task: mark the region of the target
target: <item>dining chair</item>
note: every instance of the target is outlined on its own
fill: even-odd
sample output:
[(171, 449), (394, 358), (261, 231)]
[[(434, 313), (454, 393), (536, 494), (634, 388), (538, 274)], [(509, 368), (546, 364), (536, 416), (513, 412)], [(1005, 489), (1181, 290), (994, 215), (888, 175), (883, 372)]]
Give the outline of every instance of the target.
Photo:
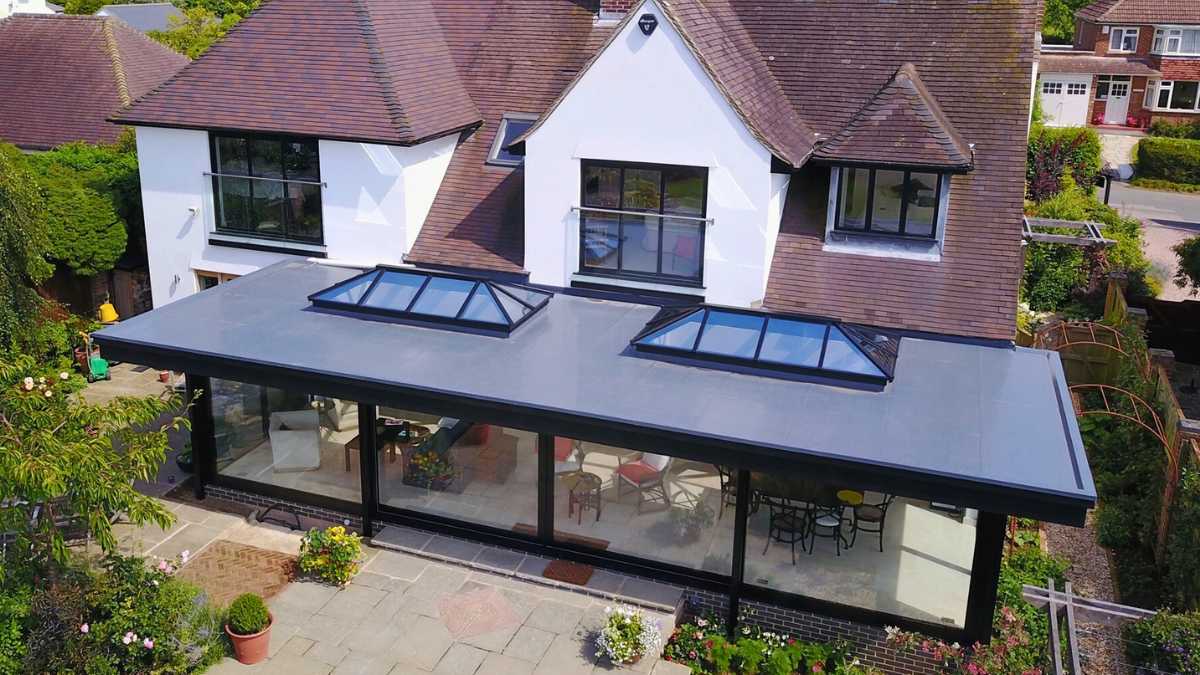
[(840, 552), (844, 543), (846, 548), (850, 548), (853, 543), (846, 540), (843, 529), (846, 524), (853, 522), (851, 518), (846, 518), (846, 507), (840, 503), (832, 505), (820, 504), (815, 507), (812, 514), (812, 533), (813, 542), (808, 551), (811, 555), (815, 548), (815, 538), (834, 538), (836, 555), (840, 557)]
[(718, 465), (716, 467), (719, 474), (720, 484), (721, 499), (718, 519), (720, 520), (723, 516), (724, 509), (728, 506), (736, 507), (737, 494), (736, 475), (726, 467)]
[(784, 498), (763, 495), (759, 503), (767, 505), (769, 513), (769, 529), (762, 555), (765, 555), (772, 541), (790, 545), (792, 564), (796, 565), (795, 548), (796, 543), (800, 543), (802, 550), (808, 550), (811, 554), (811, 543), (807, 541), (812, 531), (810, 513), (806, 505), (801, 505)]
[(670, 506), (670, 499), (665, 483), (665, 479), (672, 461), (672, 457), (651, 453), (642, 453), (639, 459), (620, 463), (616, 470), (617, 495), (618, 501), (622, 498), (622, 486), (627, 485), (635, 489), (638, 495), (637, 513), (642, 513), (642, 508), (648, 497), (652, 499), (661, 499), (665, 505)]
[(887, 511), (895, 500), (895, 495), (885, 495), (881, 502), (872, 504), (864, 503), (853, 507), (852, 535), (850, 545), (852, 547), (860, 531), (872, 534), (877, 534), (879, 538), (879, 551), (884, 552), (883, 537)]

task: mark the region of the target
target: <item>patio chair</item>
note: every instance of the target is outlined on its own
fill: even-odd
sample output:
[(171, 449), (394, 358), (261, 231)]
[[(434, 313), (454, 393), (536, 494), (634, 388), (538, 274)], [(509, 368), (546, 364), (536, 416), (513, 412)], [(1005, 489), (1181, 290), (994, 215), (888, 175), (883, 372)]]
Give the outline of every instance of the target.
[(840, 551), (844, 544), (846, 548), (850, 548), (853, 544), (846, 540), (843, 529), (845, 525), (852, 522), (852, 518), (847, 518), (846, 513), (847, 507), (841, 504), (816, 506), (812, 514), (811, 526), (813, 542), (808, 551), (811, 556), (815, 548), (815, 538), (834, 538), (836, 555), (840, 558)]
[[(722, 519), (724, 510), (727, 506), (736, 507), (737, 499), (737, 492), (736, 475), (732, 471), (725, 467), (717, 465), (716, 468), (719, 474), (720, 481), (721, 501), (718, 520)], [(750, 513), (756, 513), (758, 506), (755, 492), (751, 491)]]
[(582, 470), (583, 454), (579, 441), (568, 438), (555, 436), (554, 441), (554, 453), (555, 457), (554, 470), (555, 475), (570, 473)]
[(792, 564), (796, 565), (795, 548), (796, 543), (800, 543), (802, 549), (811, 552), (811, 543), (807, 543), (812, 530), (812, 523), (808, 508), (785, 498), (763, 495), (759, 502), (768, 506), (769, 516), (769, 529), (762, 555), (765, 555), (772, 541), (788, 544), (791, 550)]
[(672, 461), (670, 456), (643, 452), (638, 460), (620, 463), (615, 472), (615, 480), (617, 484), (618, 502), (622, 496), (622, 487), (628, 485), (634, 488), (638, 495), (637, 513), (642, 513), (642, 506), (648, 500), (647, 495), (652, 499), (661, 499), (666, 506), (670, 507), (670, 500), (665, 483), (665, 479)]
[(883, 536), (887, 511), (895, 500), (895, 495), (885, 495), (880, 503), (870, 504), (864, 503), (853, 507), (853, 513), (852, 532), (850, 546), (853, 546), (860, 531), (872, 534), (877, 534), (879, 538), (879, 549), (882, 554), (884, 550), (883, 543)]

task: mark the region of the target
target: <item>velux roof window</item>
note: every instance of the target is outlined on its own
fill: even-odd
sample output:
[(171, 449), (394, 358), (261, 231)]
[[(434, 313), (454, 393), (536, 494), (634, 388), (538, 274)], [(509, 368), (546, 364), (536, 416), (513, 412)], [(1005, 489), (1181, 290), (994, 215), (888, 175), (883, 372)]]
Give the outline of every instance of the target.
[(438, 324), (507, 335), (548, 303), (551, 293), (530, 287), (439, 272), (381, 266), (309, 296), (313, 306), (428, 324)]
[(666, 310), (648, 324), (630, 343), (639, 351), (760, 369), (766, 372), (787, 372), (883, 384), (893, 378), (900, 337), (879, 330), (822, 319), (716, 307), (692, 306), (684, 309)]

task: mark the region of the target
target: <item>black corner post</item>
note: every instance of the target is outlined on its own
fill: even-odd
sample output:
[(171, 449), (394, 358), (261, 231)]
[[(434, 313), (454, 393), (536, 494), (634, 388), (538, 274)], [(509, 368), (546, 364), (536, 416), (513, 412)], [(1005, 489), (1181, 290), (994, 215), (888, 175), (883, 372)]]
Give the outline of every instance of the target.
[(373, 523), (377, 519), (378, 501), (378, 482), (377, 477), (378, 465), (377, 438), (376, 427), (377, 411), (376, 406), (359, 402), (358, 407), (359, 452), (362, 516), (362, 536), (369, 538), (373, 536)]
[(736, 484), (735, 525), (732, 563), (729, 586), (726, 624), (728, 636), (732, 639), (735, 634), (739, 613), (740, 597), (744, 579), (745, 557), (751, 488), (750, 472), (745, 469), (738, 469), (736, 476)]
[(1006, 515), (990, 512), (980, 512), (976, 527), (976, 535), (970, 585), (968, 594), (965, 633), (970, 641), (978, 641), (985, 644), (991, 639), (999, 575), (1002, 561), (1007, 519)]
[(209, 377), (185, 373), (186, 400), (189, 404), (188, 413), (191, 425), (191, 440), (195, 473), (192, 478), (194, 495), (198, 499), (205, 499), (205, 485), (213, 481), (216, 470), (215, 432), (213, 420), (211, 389), (211, 382)]
[(555, 487), (554, 474), (554, 436), (549, 434), (538, 434), (538, 540), (545, 544), (553, 543)]

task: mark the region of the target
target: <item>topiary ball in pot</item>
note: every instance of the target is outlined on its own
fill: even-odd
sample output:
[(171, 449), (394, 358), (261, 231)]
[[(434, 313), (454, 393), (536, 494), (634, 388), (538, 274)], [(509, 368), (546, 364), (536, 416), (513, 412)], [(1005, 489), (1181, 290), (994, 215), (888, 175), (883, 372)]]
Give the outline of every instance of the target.
[(264, 660), (268, 656), (270, 631), (273, 619), (263, 599), (256, 594), (246, 593), (236, 598), (230, 605), (225, 630), (233, 646), (236, 659), (243, 664), (250, 665)]

